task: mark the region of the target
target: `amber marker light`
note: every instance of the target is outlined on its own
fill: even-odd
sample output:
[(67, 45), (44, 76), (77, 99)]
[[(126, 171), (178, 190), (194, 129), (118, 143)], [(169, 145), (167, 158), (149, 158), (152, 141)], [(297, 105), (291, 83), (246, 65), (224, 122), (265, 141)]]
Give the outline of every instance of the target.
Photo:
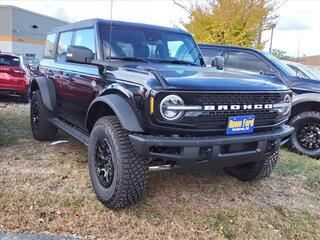
[(150, 114), (152, 115), (154, 112), (154, 98), (152, 97), (150, 97)]

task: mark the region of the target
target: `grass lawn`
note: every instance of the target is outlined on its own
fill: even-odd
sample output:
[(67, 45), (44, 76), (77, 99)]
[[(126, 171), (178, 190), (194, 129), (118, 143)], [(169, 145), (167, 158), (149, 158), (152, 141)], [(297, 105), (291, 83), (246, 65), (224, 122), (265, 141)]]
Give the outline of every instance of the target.
[(52, 146), (47, 142), (38, 142), (32, 138), (29, 122), (29, 105), (0, 102), (0, 231), (19, 232), (46, 232), (67, 235), (75, 235), (93, 239), (291, 239), (320, 239), (320, 162), (282, 149), (281, 160), (272, 176), (260, 182), (244, 183), (226, 175), (222, 170), (178, 174), (174, 172), (166, 172), (150, 173), (149, 184), (145, 198), (135, 206), (120, 211), (111, 211), (104, 207), (95, 197), (88, 176), (85, 147), (61, 133), (58, 139), (68, 139), (69, 143)]

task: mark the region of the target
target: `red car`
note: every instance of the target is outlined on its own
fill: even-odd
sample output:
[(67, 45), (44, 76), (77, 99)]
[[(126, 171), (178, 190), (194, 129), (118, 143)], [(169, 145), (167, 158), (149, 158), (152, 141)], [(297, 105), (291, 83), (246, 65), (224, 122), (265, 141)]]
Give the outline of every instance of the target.
[(4, 53), (0, 53), (0, 94), (2, 95), (17, 96), (21, 97), (23, 102), (29, 102), (29, 86), (31, 77), (31, 73), (24, 64), (22, 57), (14, 54)]

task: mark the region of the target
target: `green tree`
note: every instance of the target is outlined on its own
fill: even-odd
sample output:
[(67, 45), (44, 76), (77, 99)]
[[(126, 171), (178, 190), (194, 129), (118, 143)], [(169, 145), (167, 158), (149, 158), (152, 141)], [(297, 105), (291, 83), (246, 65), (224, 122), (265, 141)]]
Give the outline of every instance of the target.
[(172, 0), (178, 5), (188, 12), (188, 21), (182, 21), (183, 26), (194, 35), (196, 41), (203, 43), (209, 43), (233, 45), (237, 45), (247, 47), (253, 47), (261, 49), (264, 47), (265, 42), (261, 42), (261, 33), (266, 30), (269, 30), (277, 17), (277, 16), (272, 13), (277, 3), (273, 0), (205, 0), (205, 2), (195, 2), (190, 1), (187, 3), (182, 0)]
[(272, 51), (272, 55), (273, 55), (278, 58), (282, 60), (291, 60), (291, 61), (295, 59), (293, 58), (289, 56), (288, 56), (286, 52), (278, 49), (273, 49)]

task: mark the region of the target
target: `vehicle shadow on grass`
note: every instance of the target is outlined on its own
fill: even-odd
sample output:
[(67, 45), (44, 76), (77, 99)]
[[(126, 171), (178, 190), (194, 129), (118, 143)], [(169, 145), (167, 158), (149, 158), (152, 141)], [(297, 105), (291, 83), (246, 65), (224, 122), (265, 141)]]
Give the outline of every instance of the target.
[(20, 97), (7, 96), (1, 95), (0, 96), (0, 101), (1, 103), (14, 104), (12, 103), (21, 104), (25, 104), (25, 105), (28, 103), (23, 103)]

